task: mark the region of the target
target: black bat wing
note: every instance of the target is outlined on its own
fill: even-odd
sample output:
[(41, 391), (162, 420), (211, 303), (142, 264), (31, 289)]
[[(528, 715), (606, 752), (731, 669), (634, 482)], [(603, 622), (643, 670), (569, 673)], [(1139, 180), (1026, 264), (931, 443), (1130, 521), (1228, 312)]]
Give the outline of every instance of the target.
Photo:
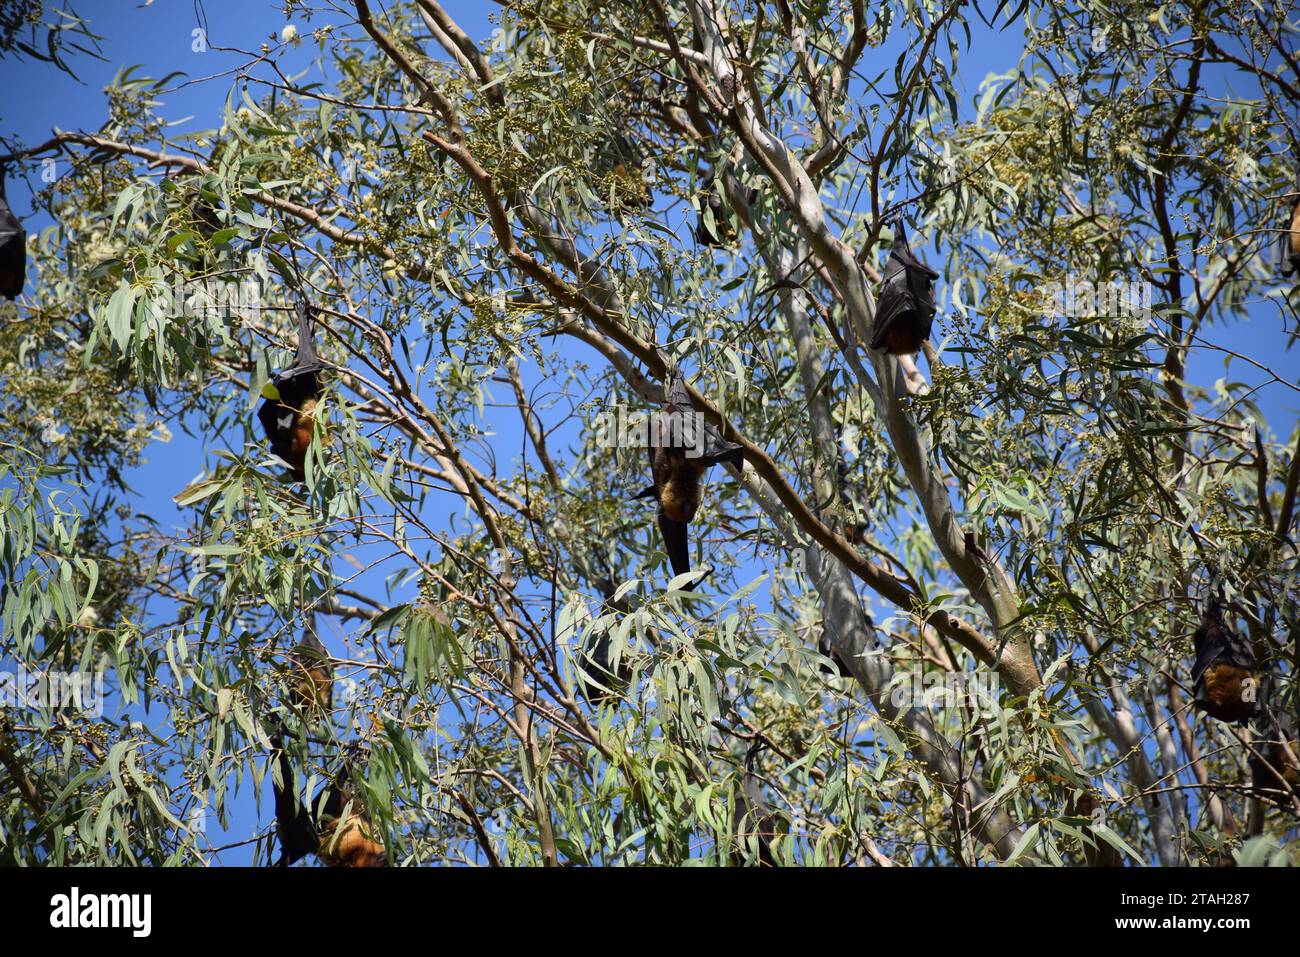
[(881, 291), (878, 298), (874, 321), (873, 334), (870, 344), (871, 349), (879, 349), (885, 344), (888, 332), (892, 325), (915, 310), (912, 292), (908, 282), (906, 271), (901, 261), (892, 253), (887, 263)]
[[(277, 762), (280, 778), (278, 783), (273, 776), (273, 788), (278, 831), (281, 847), (281, 855), (274, 866), (281, 867), (290, 865), (318, 849), (319, 845), (318, 835), (311, 810), (296, 800), (293, 793), (293, 770), (287, 754), (281, 747)], [(272, 738), (272, 744), (280, 748), (281, 744), (278, 738)]]
[(870, 348), (877, 349), (885, 344), (887, 334), (892, 324), (902, 318), (909, 317), (919, 325), (923, 338), (928, 338), (937, 309), (934, 299), (932, 283), (941, 275), (917, 258), (910, 248), (901, 221), (896, 226), (895, 237), (886, 266), (877, 308), (873, 335)]
[[(283, 407), (279, 401), (265, 398), (257, 413), (259, 421), (269, 438), (273, 439), (278, 436), (292, 425), (293, 412)], [(288, 421), (282, 421), (286, 416)]]
[(4, 171), (0, 168), (0, 294), (12, 300), (21, 294), (25, 279), (26, 257), (26, 233), (20, 222), (9, 207), (4, 191)]
[(723, 463), (729, 464), (738, 470), (742, 469), (744, 460), (742, 447), (738, 444), (726, 442), (714, 428), (706, 424), (704, 428), (704, 452), (698, 459), (705, 467)]
[(1194, 636), (1194, 645), (1196, 656), (1193, 671), (1194, 681), (1199, 682), (1206, 669), (1218, 661), (1248, 670), (1255, 670), (1255, 659), (1249, 644), (1239, 636), (1225, 623), (1217, 606), (1212, 605), (1207, 610)]

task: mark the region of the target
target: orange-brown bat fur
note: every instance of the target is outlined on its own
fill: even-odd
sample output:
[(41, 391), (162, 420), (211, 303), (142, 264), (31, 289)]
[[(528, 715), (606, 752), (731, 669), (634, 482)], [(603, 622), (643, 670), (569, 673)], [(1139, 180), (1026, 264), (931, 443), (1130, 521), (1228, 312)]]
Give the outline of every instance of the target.
[(1244, 720), (1254, 713), (1254, 703), (1245, 700), (1243, 693), (1243, 682), (1254, 677), (1249, 670), (1224, 662), (1216, 662), (1208, 667), (1203, 674), (1202, 683), (1209, 706), (1206, 711), (1220, 720), (1230, 722)]

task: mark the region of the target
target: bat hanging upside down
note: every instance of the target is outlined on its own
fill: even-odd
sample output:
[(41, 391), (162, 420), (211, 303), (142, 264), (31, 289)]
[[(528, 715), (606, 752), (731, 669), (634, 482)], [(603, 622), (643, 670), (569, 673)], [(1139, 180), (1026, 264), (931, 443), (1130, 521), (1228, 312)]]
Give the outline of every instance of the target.
[(1287, 265), (1283, 267), (1283, 275), (1288, 277), (1300, 272), (1300, 174), (1298, 172), (1289, 221), (1289, 227), (1285, 230), (1283, 239), (1284, 243), (1283, 256)]
[(1194, 706), (1220, 721), (1229, 722), (1246, 722), (1256, 711), (1257, 679), (1255, 658), (1249, 644), (1232, 630), (1224, 620), (1219, 602), (1212, 598), (1208, 603), (1194, 638), (1196, 658), (1193, 671), (1194, 687)]
[(920, 351), (922, 341), (929, 339), (936, 311), (932, 283), (941, 276), (920, 261), (909, 249), (901, 219), (897, 225), (892, 249), (886, 265), (879, 300), (876, 308), (870, 350), (885, 348), (893, 355), (909, 355)]
[[(691, 572), (688, 527), (700, 506), (704, 476), (711, 465), (725, 462), (738, 470), (744, 466), (741, 446), (725, 442), (703, 420), (693, 407), (681, 372), (673, 371), (666, 382), (664, 408), (652, 419), (650, 431), (650, 460), (653, 484), (638, 494), (636, 498), (654, 497), (658, 504), (658, 522), (674, 576)], [(703, 580), (701, 575), (683, 590), (691, 591)]]
[[(700, 245), (719, 247), (725, 246), (735, 239), (736, 229), (728, 217), (728, 205), (724, 199), (725, 188), (715, 180), (715, 171), (711, 170), (701, 183), (699, 216), (694, 232), (695, 239)], [(758, 201), (759, 191), (755, 188), (749, 188), (744, 195), (747, 206), (752, 206)], [(734, 174), (729, 162), (724, 169), (724, 182)], [(714, 223), (711, 228), (709, 219)]]
[(313, 722), (329, 714), (332, 707), (333, 674), (330, 664), (330, 657), (327, 650), (316, 634), (314, 622), (310, 622), (304, 632), (302, 642), (288, 654), (288, 658), (293, 670), (291, 703), (296, 711)]
[(316, 353), (311, 309), (304, 301), (298, 304), (299, 340), (295, 364), (272, 379), (276, 397), (267, 396), (257, 414), (270, 442), (271, 451), (288, 465), (295, 479), (304, 481), (306, 456), (314, 431), (314, 415), (322, 391), (320, 373), (325, 366)]
[(781, 866), (776, 853), (775, 843), (783, 832), (780, 817), (765, 798), (760, 781), (755, 771), (757, 753), (764, 747), (761, 739), (755, 741), (746, 753), (741, 790), (737, 797), (734, 844), (731, 856), (731, 866), (745, 866), (751, 859), (756, 861), (756, 866), (765, 867)]
[(21, 294), (25, 280), (26, 252), (26, 233), (20, 222), (10, 209), (5, 193), (4, 181), (5, 169), (0, 165), (0, 295), (12, 300)]
[(279, 780), (272, 776), (278, 830), (281, 843), (281, 855), (274, 866), (286, 867), (314, 852), (326, 866), (347, 867), (387, 867), (387, 855), (383, 845), (374, 840), (370, 823), (354, 799), (350, 783), (351, 767), (347, 761), (332, 783), (320, 789), (310, 807), (304, 807), (295, 797), (293, 791), (293, 769), (279, 735), (272, 735), (272, 745), (279, 749), (278, 766)]

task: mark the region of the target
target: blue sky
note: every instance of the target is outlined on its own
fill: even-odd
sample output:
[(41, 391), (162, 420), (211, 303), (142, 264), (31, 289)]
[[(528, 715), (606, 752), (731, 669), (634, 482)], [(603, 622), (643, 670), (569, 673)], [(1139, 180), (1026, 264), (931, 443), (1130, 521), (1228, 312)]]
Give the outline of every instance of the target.
[[(103, 89), (121, 67), (140, 63), (140, 72), (157, 78), (179, 70), (191, 80), (214, 77), (211, 81), (180, 84), (157, 110), (174, 121), (173, 133), (216, 128), (233, 77), (217, 76), (247, 61), (246, 55), (212, 49), (223, 45), (251, 51), (292, 22), (303, 35), (324, 23), (348, 23), (343, 14), (287, 22), (275, 0), (228, 0), (207, 3), (207, 52), (194, 52), (194, 31), (199, 25), (193, 4), (179, 0), (157, 0), (149, 4), (101, 1), (76, 4), (96, 32), (103, 34), (104, 63), (81, 56), (73, 61), (80, 82), (43, 64), (0, 60), (0, 88), (22, 92), (7, 98), (0, 110), (0, 129), (30, 145), (45, 139), (53, 128), (96, 130), (106, 116)], [(142, 509), (164, 524), (188, 525), (188, 517), (175, 510), (171, 497), (202, 470), (204, 444), (175, 428), (172, 442), (146, 450), (147, 463), (129, 475)], [(1262, 305), (1252, 311), (1251, 320), (1226, 330), (1219, 326), (1206, 332), (1209, 338), (1248, 355), (1265, 356), (1278, 374), (1294, 382), (1300, 375), (1300, 360), (1290, 351), (1275, 310)], [(961, 63), (965, 113), (972, 113), (979, 83), (988, 73), (1004, 73), (1016, 65), (1022, 52), (1019, 33), (1014, 30), (1001, 33), (981, 32)], [(1285, 439), (1300, 412), (1300, 395), (1276, 384), (1260, 392), (1258, 400), (1277, 436)], [(1189, 379), (1208, 384), (1221, 375), (1235, 381), (1260, 382), (1264, 375), (1237, 361), (1226, 371), (1221, 356), (1201, 350), (1191, 355)], [(511, 408), (493, 411), (486, 412), (496, 433), (491, 444), (506, 461), (517, 455), (522, 443), (517, 412)], [(487, 2), (452, 2), (444, 4), (473, 38), (485, 38), (490, 29), (486, 15), (497, 7)], [(269, 802), (264, 802), (260, 817), (248, 799), (231, 824), (230, 839), (247, 837), (257, 821), (269, 821)], [(286, 73), (313, 68), (313, 44), (306, 42), (281, 60)], [(29, 191), (21, 181), (12, 181), (9, 192), (11, 202), (22, 217), (29, 213)], [(252, 853), (246, 846), (222, 854), (223, 863), (248, 863)], [(751, 562), (737, 571), (738, 581), (749, 581), (762, 567)], [(29, 232), (50, 224), (43, 214), (25, 218)], [(220, 834), (209, 833), (212, 844), (222, 843)], [(581, 356), (596, 365), (593, 354)]]

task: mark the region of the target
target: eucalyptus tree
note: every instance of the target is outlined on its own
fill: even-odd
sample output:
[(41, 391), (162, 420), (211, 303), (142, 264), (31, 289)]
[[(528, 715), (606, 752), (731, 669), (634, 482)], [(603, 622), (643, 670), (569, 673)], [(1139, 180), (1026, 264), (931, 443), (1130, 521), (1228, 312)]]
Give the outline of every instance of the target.
[[(5, 709), (0, 737), (4, 854), (17, 861), (199, 863), (241, 842), (274, 859), (269, 762), (281, 733), (308, 794), (349, 755), (365, 767), (359, 796), (393, 863), (588, 864), (1220, 863), (1294, 859), (1300, 801), (1286, 775), (1296, 747), (1265, 747), (1296, 711), (1296, 364), (1276, 351), (1295, 337), (1295, 288), (1276, 273), (1296, 165), (1296, 22), (1287, 4), (643, 0), (503, 2), (490, 35), (474, 37), (436, 0), (378, 6), (287, 3), (298, 25), (206, 83), (230, 84), (219, 130), (176, 135), (164, 99), (183, 80), (120, 72), (101, 128), (8, 147), (11, 174), (56, 157), (64, 173), (35, 194), (55, 224), (31, 237), (27, 292), (3, 311), (0, 488), (6, 661), (29, 671), (97, 672), (108, 680), (102, 716), (53, 706)], [(715, 466), (691, 526), (698, 588), (670, 570), (651, 506), (632, 498), (648, 481), (644, 425), (675, 369), (710, 428), (743, 450), (743, 469)], [(299, 302), (313, 308), (327, 370), (302, 483), (271, 456), (255, 414), (295, 350)], [(1256, 656), (1260, 709), (1250, 725), (1226, 726), (1191, 709), (1193, 631), (1215, 595)], [(901, 225), (937, 272), (941, 311), (922, 357), (868, 350), (881, 273)], [(329, 713), (312, 713), (293, 695), (305, 632), (324, 637), (335, 681)], [(167, 458), (182, 525), (130, 487), (143, 462)], [(976, 50), (1002, 73), (961, 73)], [(316, 58), (302, 75), (285, 62), (306, 49)]]

